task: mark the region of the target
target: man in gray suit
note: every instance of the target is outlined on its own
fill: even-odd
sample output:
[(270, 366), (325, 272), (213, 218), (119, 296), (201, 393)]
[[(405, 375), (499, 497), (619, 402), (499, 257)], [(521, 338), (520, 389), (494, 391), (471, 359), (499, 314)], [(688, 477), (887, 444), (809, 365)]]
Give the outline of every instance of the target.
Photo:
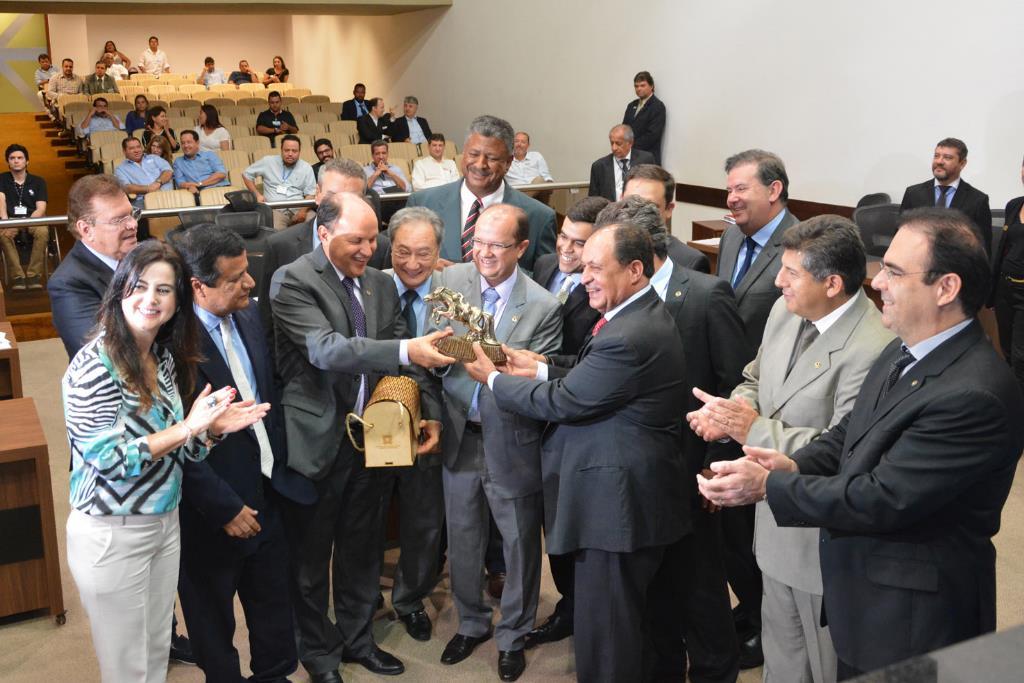
[[(728, 399), (717, 398), (695, 387), (694, 394), (706, 404), (687, 416), (693, 430), (711, 442), (728, 437), (740, 444), (793, 452), (839, 422), (852, 407), (867, 372), (894, 335), (883, 326), (880, 313), (860, 287), (866, 273), (866, 255), (856, 224), (837, 215), (817, 216), (787, 229), (782, 238), (781, 266), (775, 283), (784, 293), (772, 309), (757, 357), (744, 369), (744, 379)], [(779, 528), (766, 502), (756, 503), (755, 554), (763, 575), (762, 632), (765, 682), (830, 683), (836, 681), (836, 656), (827, 627), (821, 625), (822, 590), (818, 528)]]
[[(271, 292), (277, 349), (277, 372), (285, 381), (281, 397), (290, 456), (288, 466), (313, 481), (319, 498), (313, 506), (288, 506), (285, 519), (293, 549), (294, 608), (298, 634), (299, 656), (314, 683), (340, 683), (337, 667), (341, 661), (355, 661), (376, 674), (399, 674), (404, 664), (375, 645), (371, 628), (378, 594), (383, 535), (380, 475), (368, 469), (341, 426), (349, 412), (361, 413), (378, 380), (385, 375), (410, 374), (421, 384), (424, 439), (419, 452), (428, 453), (438, 445), (441, 433), (439, 395), (422, 369), (452, 362), (432, 346), (443, 333), (410, 339), (393, 279), (367, 265), (376, 245), (377, 223), (371, 207), (355, 193), (325, 195), (316, 214), (321, 247), (275, 272)], [(328, 619), (328, 575), (333, 575), (335, 622)]]
[[(540, 452), (543, 423), (497, 409), (491, 391), (470, 377), (462, 365), (453, 365), (443, 377), (445, 408), (443, 415), (444, 488), (448, 533), (451, 586), (460, 621), (458, 629), (440, 657), (443, 664), (456, 664), (470, 655), (475, 647), (491, 637), (491, 609), (483, 600), (483, 563), (489, 535), (489, 511), (503, 539), (506, 575), (501, 601), (501, 617), (494, 630), (499, 652), (499, 674), (503, 681), (516, 680), (525, 668), (524, 642), (534, 623), (539, 596), (541, 561), (540, 527), (543, 511)], [(524, 210), (499, 203), (485, 210), (474, 228), (473, 262), (454, 265), (434, 275), (433, 285), (447, 287), (463, 294), (469, 303), (493, 314), (495, 338), (508, 345), (542, 354), (554, 353), (561, 345), (562, 318), (559, 301), (516, 265), (528, 247), (529, 222)], [(465, 333), (463, 326), (455, 324), (457, 334)]]
[(647, 592), (667, 547), (691, 531), (686, 466), (679, 452), (682, 419), (679, 408), (686, 399), (684, 352), (674, 323), (648, 281), (653, 273), (653, 248), (648, 232), (627, 222), (597, 229), (585, 244), (583, 280), (593, 308), (602, 313), (591, 338), (583, 347), (571, 371), (538, 363), (525, 353), (509, 350), (511, 374), (499, 374), (480, 349), (467, 370), (477, 381), (487, 381), (499, 407), (532, 419), (552, 422), (543, 444), (544, 509), (547, 548), (552, 554), (573, 553), (575, 571), (574, 642), (577, 677), (583, 681), (633, 681), (644, 673), (644, 624), (648, 610)]
[(407, 206), (424, 206), (433, 210), (441, 217), (446, 229), (441, 248), (441, 265), (446, 266), (472, 259), (472, 240), (476, 223), (484, 210), (497, 203), (510, 204), (523, 210), (529, 219), (529, 247), (520, 255), (519, 266), (532, 272), (537, 257), (554, 251), (556, 231), (554, 210), (513, 188), (503, 181), (512, 161), (514, 130), (506, 120), (483, 114), (473, 120), (464, 144), (462, 156), (462, 179), (441, 186), (414, 192), (407, 201)]
[[(781, 242), (783, 231), (799, 221), (786, 208), (789, 181), (784, 164), (777, 155), (757, 148), (733, 155), (726, 160), (728, 204), (736, 224), (721, 237), (717, 276), (731, 283), (746, 334), (748, 349), (759, 348), (768, 315), (780, 293), (775, 284), (782, 249)], [(727, 576), (740, 603), (735, 610), (738, 632), (741, 638), (741, 668), (752, 668), (761, 664), (760, 609), (762, 590), (760, 573), (752, 552), (753, 530), (753, 507), (749, 506), (722, 510)]]

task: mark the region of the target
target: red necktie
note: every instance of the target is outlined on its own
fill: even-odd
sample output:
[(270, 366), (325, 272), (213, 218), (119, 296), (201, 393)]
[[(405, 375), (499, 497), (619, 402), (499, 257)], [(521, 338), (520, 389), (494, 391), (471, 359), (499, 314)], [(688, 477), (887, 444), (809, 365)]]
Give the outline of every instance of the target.
[(602, 316), (595, 324), (592, 331), (591, 336), (596, 336), (601, 329), (607, 324), (608, 320)]

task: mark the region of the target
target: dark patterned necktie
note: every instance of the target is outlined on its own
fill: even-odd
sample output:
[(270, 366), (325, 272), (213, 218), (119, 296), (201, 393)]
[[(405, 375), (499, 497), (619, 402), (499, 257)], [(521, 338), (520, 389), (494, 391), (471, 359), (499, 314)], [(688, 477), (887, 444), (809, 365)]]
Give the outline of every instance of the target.
[(620, 159), (619, 163), (621, 167), (621, 182), (619, 190), (618, 195), (621, 198), (624, 193), (624, 188), (627, 180), (627, 176), (629, 169), (629, 161), (626, 159)]
[(473, 244), (473, 239), (475, 230), (475, 226), (482, 209), (482, 202), (478, 197), (474, 201), (467, 216), (461, 236), (462, 258), (464, 262), (472, 260)]
[(947, 193), (951, 188), (948, 186), (939, 185), (937, 188), (937, 195), (935, 203), (935, 206), (939, 208), (947, 208), (946, 199)]
[(417, 320), (413, 304), (420, 297), (415, 289), (409, 289), (402, 295), (403, 303), (402, 314), (406, 321), (411, 338), (418, 336), (418, 329)]
[(365, 312), (354, 291), (354, 282), (350, 277), (345, 277), (342, 281), (343, 286), (350, 299), (350, 304), (354, 326), (355, 326), (356, 336), (361, 337), (366, 337), (367, 333)]
[(740, 285), (745, 275), (748, 271), (754, 259), (754, 254), (757, 243), (752, 237), (746, 237), (745, 242), (746, 248), (746, 252), (744, 260), (732, 283), (734, 291)]
[(880, 396), (883, 397), (890, 391), (900, 378), (904, 369), (916, 360), (914, 356), (909, 351), (905, 345), (901, 345), (901, 353), (892, 363)]

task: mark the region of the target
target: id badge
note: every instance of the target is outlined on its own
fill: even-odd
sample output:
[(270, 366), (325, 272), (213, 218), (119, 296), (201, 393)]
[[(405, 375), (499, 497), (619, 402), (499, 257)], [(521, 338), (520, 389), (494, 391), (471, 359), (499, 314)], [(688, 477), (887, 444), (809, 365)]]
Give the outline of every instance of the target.
[(274, 128), (280, 128), (281, 124), (280, 120), (276, 119), (272, 121), (272, 124)]
[(14, 207), (14, 216), (27, 216), (28, 212), (27, 207), (23, 205), (18, 205)]

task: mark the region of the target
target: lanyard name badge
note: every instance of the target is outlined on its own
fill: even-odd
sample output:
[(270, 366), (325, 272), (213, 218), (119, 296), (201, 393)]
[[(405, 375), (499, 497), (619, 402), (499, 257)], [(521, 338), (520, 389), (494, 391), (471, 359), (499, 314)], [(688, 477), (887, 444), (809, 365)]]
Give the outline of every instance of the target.
[(14, 186), (16, 190), (18, 198), (18, 202), (14, 209), (14, 216), (28, 216), (28, 208), (23, 203), (24, 184), (20, 185), (15, 182)]

